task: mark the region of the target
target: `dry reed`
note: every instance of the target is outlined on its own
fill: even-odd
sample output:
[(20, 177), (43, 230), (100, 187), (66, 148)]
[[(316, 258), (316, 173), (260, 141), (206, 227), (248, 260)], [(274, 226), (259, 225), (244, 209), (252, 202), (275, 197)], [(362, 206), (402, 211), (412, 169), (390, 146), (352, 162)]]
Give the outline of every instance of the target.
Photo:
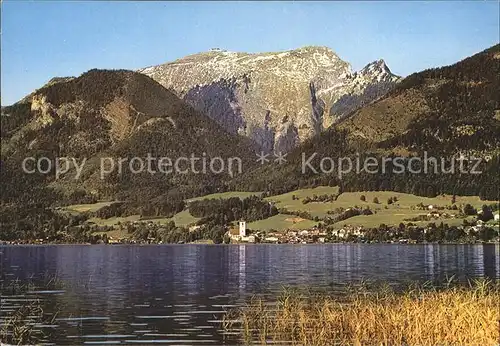
[(245, 307), (229, 311), (225, 317), (224, 328), (228, 330), (239, 330), (246, 344), (253, 343), (266, 344), (270, 342), (299, 345), (500, 345), (500, 282), (483, 281), (472, 282), (467, 286), (449, 286), (444, 289), (431, 288), (424, 286), (410, 288), (398, 293), (387, 287), (375, 291), (356, 290), (343, 297), (320, 294), (302, 294), (297, 291), (285, 290), (275, 304), (266, 303), (261, 299), (255, 298)]

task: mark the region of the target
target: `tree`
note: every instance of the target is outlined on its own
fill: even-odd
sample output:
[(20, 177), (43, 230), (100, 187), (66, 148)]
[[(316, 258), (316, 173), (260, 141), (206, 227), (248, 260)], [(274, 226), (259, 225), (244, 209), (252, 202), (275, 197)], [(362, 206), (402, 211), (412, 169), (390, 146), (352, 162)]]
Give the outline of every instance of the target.
[(466, 204), (463, 209), (463, 213), (466, 215), (475, 215), (477, 214), (477, 210), (471, 205), (470, 204)]
[(373, 202), (373, 203), (378, 204), (379, 204), (379, 201), (377, 197), (374, 197)]
[(428, 186), (426, 190), (426, 195), (427, 197), (432, 198), (436, 197), (436, 194), (434, 189), (433, 186)]
[(361, 213), (363, 215), (372, 215), (373, 213), (370, 208), (365, 208), (367, 209), (363, 209)]
[(365, 195), (361, 195), (360, 198), (361, 201), (366, 202), (366, 196)]
[(333, 233), (331, 229), (329, 227), (326, 231), (325, 242), (329, 243), (333, 241)]
[(492, 212), (491, 208), (486, 205), (483, 205), (482, 207), (482, 211), (478, 218), (479, 219), (485, 222), (486, 222), (494, 218), (493, 212)]
[(223, 243), (224, 239), (224, 235), (226, 231), (225, 228), (219, 225), (215, 225), (210, 231), (211, 235), (211, 238), (214, 243), (215, 244), (219, 244)]
[(497, 235), (495, 230), (491, 228), (487, 227), (488, 228), (483, 228), (479, 231), (479, 235), (478, 236), (480, 240), (485, 241), (489, 241), (491, 240)]

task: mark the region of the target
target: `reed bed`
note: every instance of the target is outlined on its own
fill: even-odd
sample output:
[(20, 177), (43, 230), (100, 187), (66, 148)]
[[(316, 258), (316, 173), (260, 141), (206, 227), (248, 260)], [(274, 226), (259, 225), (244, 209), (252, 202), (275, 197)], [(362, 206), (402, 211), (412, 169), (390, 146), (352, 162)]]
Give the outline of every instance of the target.
[[(26, 281), (14, 280), (0, 287), (0, 343), (2, 345), (25, 345), (40, 344), (44, 339), (45, 335), (43, 329), (36, 326), (45, 325), (53, 325), (58, 313), (47, 314), (44, 310), (45, 302), (35, 293), (31, 293), (40, 290), (51, 290), (63, 288), (63, 282), (56, 276), (51, 276), (45, 275), (37, 285), (31, 278)], [(8, 304), (13, 306), (7, 311), (1, 309), (1, 307)], [(14, 298), (17, 302), (6, 302)]]
[(376, 290), (356, 289), (343, 296), (322, 293), (318, 294), (304, 293), (293, 290), (284, 290), (275, 303), (269, 303), (260, 298), (253, 298), (245, 307), (229, 311), (225, 317), (223, 326), (226, 330), (239, 331), (246, 344), (266, 344), (271, 343), (299, 345), (500, 345), (500, 282), (476, 281), (466, 286), (455, 286), (449, 285), (445, 288), (431, 288), (427, 286), (411, 287), (401, 292), (397, 292), (387, 286)]

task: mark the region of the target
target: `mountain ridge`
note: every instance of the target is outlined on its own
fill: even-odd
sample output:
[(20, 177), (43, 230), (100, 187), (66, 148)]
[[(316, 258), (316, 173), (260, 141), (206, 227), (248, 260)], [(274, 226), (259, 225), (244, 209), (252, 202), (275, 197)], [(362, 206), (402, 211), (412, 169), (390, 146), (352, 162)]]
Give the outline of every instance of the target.
[[(212, 120), (195, 110), (149, 77), (132, 71), (122, 70), (99, 70), (93, 69), (75, 78), (61, 80), (57, 83), (50, 83), (37, 90), (29, 97), (11, 106), (2, 108), (2, 175), (6, 188), (2, 190), (2, 202), (24, 200), (28, 205), (37, 199), (52, 199), (46, 203), (80, 202), (90, 199), (135, 199), (140, 205), (164, 194), (180, 193), (181, 197), (212, 190), (217, 191), (227, 176), (214, 174), (192, 175), (133, 174), (127, 170), (121, 175), (111, 174), (104, 179), (99, 176), (99, 161), (101, 157), (119, 158), (155, 156), (188, 157), (193, 153), (201, 157), (204, 152), (207, 157), (227, 157), (236, 153), (244, 158), (252, 157), (248, 162), (253, 162), (253, 144), (243, 137), (230, 135)], [(87, 158), (87, 164), (79, 181), (72, 180), (70, 176), (55, 180), (52, 170), (49, 175), (24, 173), (21, 168), (25, 157), (46, 157), (53, 161), (60, 157)]]
[(250, 138), (266, 151), (289, 151), (305, 140), (317, 134), (345, 115), (383, 95), (399, 82), (400, 78), (392, 73), (381, 59), (367, 65), (361, 71), (353, 72), (350, 64), (344, 61), (330, 48), (322, 46), (307, 46), (298, 49), (271, 53), (245, 53), (216, 50), (189, 55), (174, 61), (137, 70), (154, 79), (167, 88), (173, 91), (196, 109), (212, 118), (233, 134), (241, 134)]

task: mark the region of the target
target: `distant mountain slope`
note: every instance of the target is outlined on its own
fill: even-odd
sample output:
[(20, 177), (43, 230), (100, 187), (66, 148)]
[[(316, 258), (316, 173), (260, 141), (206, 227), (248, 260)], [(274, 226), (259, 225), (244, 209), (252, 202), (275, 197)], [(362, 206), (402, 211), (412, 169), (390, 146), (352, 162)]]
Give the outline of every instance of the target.
[(172, 62), (139, 70), (173, 91), (198, 110), (215, 120), (231, 133), (244, 135), (252, 139), (265, 150), (288, 151), (306, 139), (316, 135), (336, 121), (360, 107), (383, 95), (401, 79), (392, 73), (382, 60), (373, 62), (358, 72), (352, 72), (350, 64), (340, 59), (331, 49), (324, 47), (305, 47), (300, 49), (275, 53), (266, 53), (254, 54), (231, 52), (216, 49), (208, 52), (191, 55)]
[(380, 100), (357, 111), (351, 117), (340, 124), (341, 128), (347, 129), (355, 135), (379, 144), (380, 147), (389, 149), (399, 147), (412, 151), (428, 150), (451, 153), (457, 152), (483, 155), (499, 153), (500, 139), (500, 45), (496, 45), (482, 52), (449, 66), (427, 70), (407, 76), (399, 85)]
[[(499, 200), (500, 172), (500, 46), (497, 45), (451, 66), (418, 72), (404, 79), (396, 88), (380, 99), (358, 110), (342, 121), (320, 135), (307, 141), (287, 156), (288, 162), (281, 166), (267, 165), (232, 181), (235, 189), (267, 190), (273, 193), (280, 193), (304, 187), (322, 185), (341, 185), (343, 190), (392, 190), (430, 196), (440, 193), (475, 195), (492, 200)], [(481, 174), (460, 174), (457, 167), (454, 174), (428, 172), (395, 174), (390, 166), (385, 172), (379, 170), (377, 174), (355, 173), (344, 174), (340, 180), (335, 169), (331, 174), (320, 171), (320, 158), (328, 157), (325, 166), (329, 168), (330, 158), (336, 166), (340, 157), (350, 157), (355, 164), (356, 157), (362, 162), (368, 156), (376, 158), (380, 164), (382, 157), (399, 156), (408, 158), (412, 156), (423, 158), (424, 150), (431, 156), (446, 160), (448, 166), (453, 157), (473, 157), (482, 159)], [(309, 169), (302, 173), (302, 162), (316, 153), (315, 159), (310, 163), (319, 173)]]
[[(243, 137), (230, 135), (212, 120), (198, 112), (149, 77), (135, 72), (122, 70), (116, 71), (92, 70), (76, 78), (59, 80), (48, 84), (14, 105), (2, 108), (2, 202), (43, 203), (81, 202), (90, 199), (110, 199), (133, 200), (140, 204), (147, 204), (159, 196), (168, 195), (170, 199), (179, 199), (217, 190), (229, 176), (226, 172), (219, 174), (175, 174), (151, 173), (132, 174), (128, 168), (121, 174), (110, 174), (101, 179), (99, 173), (100, 157), (124, 158), (141, 157), (144, 161), (148, 153), (153, 157), (168, 157), (173, 160), (193, 154), (197, 157), (251, 157), (246, 163), (254, 161), (252, 143)], [(43, 157), (53, 158), (62, 157), (88, 158), (80, 180), (73, 179), (74, 175), (69, 173), (55, 181), (53, 169), (48, 175), (23, 173), (21, 164), (25, 157)]]

